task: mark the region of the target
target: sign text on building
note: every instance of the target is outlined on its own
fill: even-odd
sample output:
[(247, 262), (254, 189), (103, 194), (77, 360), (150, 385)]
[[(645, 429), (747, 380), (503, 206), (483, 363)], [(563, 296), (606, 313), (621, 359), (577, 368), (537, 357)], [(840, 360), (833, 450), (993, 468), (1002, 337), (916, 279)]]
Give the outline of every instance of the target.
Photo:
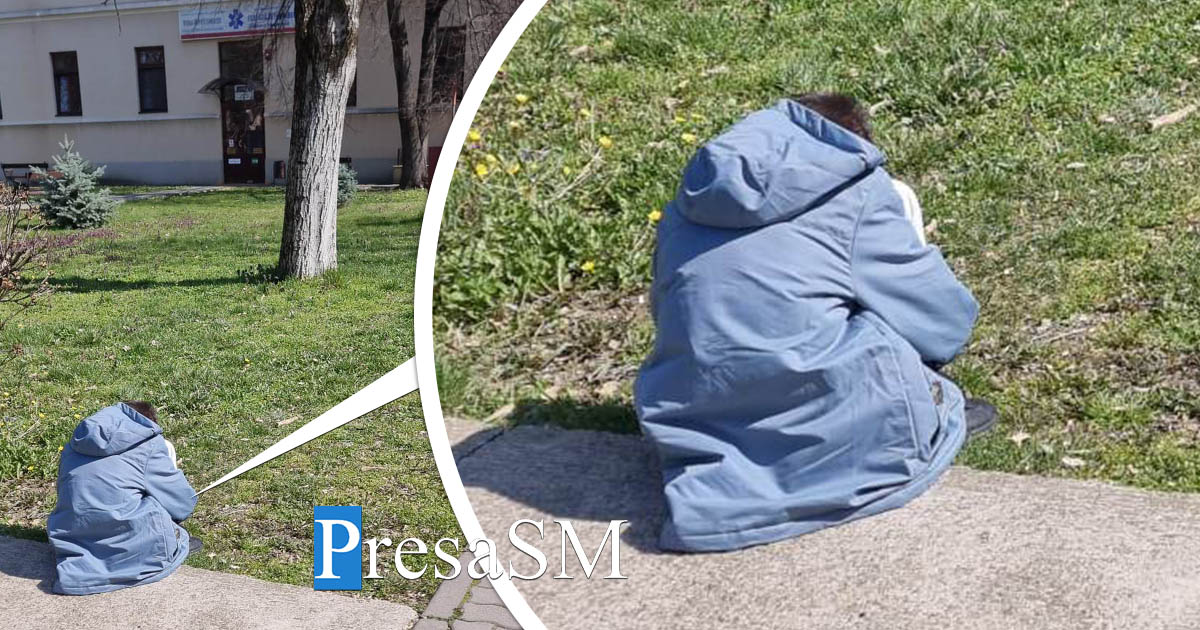
[(180, 39), (187, 40), (259, 35), (282, 32), (295, 32), (294, 8), (291, 2), (276, 0), (242, 0), (234, 2), (204, 3), (196, 7), (179, 11)]

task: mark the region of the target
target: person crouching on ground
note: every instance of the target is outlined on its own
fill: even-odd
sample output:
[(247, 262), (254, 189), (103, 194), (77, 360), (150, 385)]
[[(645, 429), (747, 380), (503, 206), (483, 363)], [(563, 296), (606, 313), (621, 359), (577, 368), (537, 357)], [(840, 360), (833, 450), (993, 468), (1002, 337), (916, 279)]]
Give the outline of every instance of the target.
[[(979, 307), (967, 288), (958, 282), (937, 248), (924, 244), (919, 207), (911, 190), (894, 182), (884, 169), (885, 155), (871, 142), (866, 112), (851, 98), (832, 94), (809, 94), (749, 115), (700, 149), (688, 164), (675, 199), (667, 205), (659, 225), (651, 301), (657, 331), (654, 349), (642, 366), (634, 390), (641, 428), (659, 454), (668, 513), (658, 543), (664, 550), (719, 551), (772, 542), (900, 507), (927, 489), (950, 464), (969, 433), (961, 389), (934, 369), (953, 360), (970, 337)], [(994, 422), (994, 408), (982, 403), (971, 416), (982, 429)]]
[(55, 554), (57, 576), (52, 588), (55, 593), (75, 595), (93, 594), (155, 582), (173, 573), (202, 544), (178, 524), (191, 514), (197, 501), (195, 492), (176, 465), (174, 448), (163, 436), (154, 407), (142, 401), (128, 401), (104, 408), (80, 423), (61, 453), (57, 486), (57, 505), (47, 521), (48, 535)]

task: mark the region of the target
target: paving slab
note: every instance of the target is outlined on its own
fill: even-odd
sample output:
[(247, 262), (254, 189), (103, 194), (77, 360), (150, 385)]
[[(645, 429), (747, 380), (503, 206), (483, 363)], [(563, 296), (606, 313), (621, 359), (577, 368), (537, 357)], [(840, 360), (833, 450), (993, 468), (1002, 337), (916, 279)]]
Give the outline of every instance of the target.
[(91, 596), (66, 596), (48, 592), (53, 576), (53, 557), (49, 544), (0, 536), (0, 616), (6, 629), (29, 630), (68, 628), (80, 630), (183, 628), (190, 630), (280, 630), (316, 628), (410, 628), (417, 616), (413, 608), (400, 604), (315, 591), (309, 588), (267, 582), (248, 577), (185, 567), (158, 583)]
[[(903, 509), (788, 541), (730, 553), (682, 554), (660, 552), (654, 544), (663, 513), (655, 457), (641, 437), (525, 426), (495, 434), (459, 461), (459, 469), (476, 513), (490, 538), (505, 542), (508, 528), (517, 519), (547, 520), (546, 540), (535, 544), (547, 555), (551, 568), (541, 580), (513, 582), (549, 628), (673, 629), (678, 628), (803, 628), (1008, 630), (1014, 628), (1065, 629), (1200, 629), (1200, 496), (1140, 491), (1102, 483), (1010, 475), (954, 468), (929, 492)], [(590, 555), (613, 518), (631, 521), (622, 535), (620, 569), (628, 579), (610, 581), (607, 549), (591, 579), (584, 579), (576, 560), (568, 558), (575, 579), (551, 579), (558, 567), (558, 530), (551, 518), (571, 519)], [(533, 571), (534, 563), (502, 543), (500, 551), (522, 571)], [(470, 423), (451, 421), (453, 435), (471, 440)]]
[(464, 604), (461, 610), (461, 620), (469, 622), (483, 622), (497, 627), (520, 630), (519, 624), (502, 604), (498, 605), (483, 604), (475, 602), (469, 602)]
[(460, 608), (473, 582), (468, 573), (467, 567), (474, 557), (468, 552), (460, 555), (459, 560), (463, 568), (453, 579), (442, 581), (425, 610), (422, 616), (450, 620)]

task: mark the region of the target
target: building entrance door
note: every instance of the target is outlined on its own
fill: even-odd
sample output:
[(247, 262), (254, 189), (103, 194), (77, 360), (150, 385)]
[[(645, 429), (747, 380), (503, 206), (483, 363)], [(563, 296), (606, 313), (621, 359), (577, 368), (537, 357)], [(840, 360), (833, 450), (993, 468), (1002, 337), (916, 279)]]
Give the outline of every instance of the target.
[(221, 42), (219, 48), (222, 83), (220, 91), (222, 126), (222, 152), (224, 180), (227, 184), (265, 184), (265, 127), (264, 112), (265, 90), (262, 82), (263, 70), (262, 41), (256, 40)]

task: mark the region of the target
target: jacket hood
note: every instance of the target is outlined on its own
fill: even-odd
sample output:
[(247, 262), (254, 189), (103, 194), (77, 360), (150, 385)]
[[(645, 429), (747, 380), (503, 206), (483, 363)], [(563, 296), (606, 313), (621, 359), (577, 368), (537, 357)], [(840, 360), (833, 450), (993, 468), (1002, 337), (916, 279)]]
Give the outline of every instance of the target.
[(80, 423), (75, 430), (69, 444), (74, 451), (83, 455), (98, 457), (118, 454), (162, 433), (162, 428), (123, 402), (100, 410)]
[(683, 216), (694, 223), (721, 228), (751, 228), (788, 220), (820, 204), (847, 185), (885, 161), (883, 153), (871, 143), (794, 101), (782, 100), (774, 106), (751, 114), (702, 147), (687, 165), (675, 202)]

